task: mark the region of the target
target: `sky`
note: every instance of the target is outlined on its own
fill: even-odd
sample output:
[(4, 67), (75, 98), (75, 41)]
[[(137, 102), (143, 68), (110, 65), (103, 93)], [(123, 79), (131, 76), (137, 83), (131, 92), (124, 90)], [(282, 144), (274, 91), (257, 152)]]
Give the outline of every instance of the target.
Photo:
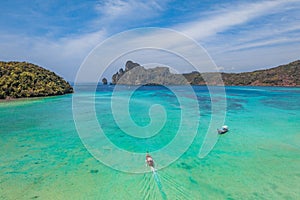
[[(71, 1), (51, 0), (11, 0), (9, 1), (0, 1), (0, 60), (9, 61), (24, 61), (36, 64), (55, 72), (69, 81), (74, 81), (78, 70), (93, 49), (110, 38), (126, 31), (150, 27), (164, 28), (168, 30), (173, 30), (189, 38), (201, 46), (217, 66), (219, 71), (232, 72), (242, 72), (273, 67), (300, 59), (300, 0), (261, 0), (257, 1), (243, 0), (200, 0), (196, 1), (166, 0), (77, 0)], [(164, 63), (156, 57), (151, 60), (144, 61), (142, 56), (133, 56), (135, 62), (144, 63)], [(125, 45), (130, 46), (130, 42), (119, 41), (114, 48), (118, 49)], [(185, 65), (177, 68), (177, 72), (186, 72)], [(117, 67), (106, 72), (109, 77)], [(144, 37), (141, 30), (137, 37)], [(179, 47), (182, 43), (173, 40)], [(185, 46), (187, 52), (194, 51)], [(118, 67), (123, 67), (121, 63), (117, 63)], [(160, 41), (165, 42), (165, 37)], [(105, 53), (99, 56), (106, 56)]]

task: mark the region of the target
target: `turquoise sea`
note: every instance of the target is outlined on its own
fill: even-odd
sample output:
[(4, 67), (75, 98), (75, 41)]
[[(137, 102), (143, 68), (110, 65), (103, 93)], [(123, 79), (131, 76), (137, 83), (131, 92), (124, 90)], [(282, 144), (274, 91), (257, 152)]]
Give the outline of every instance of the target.
[[(127, 103), (123, 100), (132, 92), (127, 86), (121, 87), (118, 93), (114, 94), (114, 86), (98, 86), (96, 93), (87, 85), (83, 85), (77, 92), (79, 104), (82, 106), (78, 121), (74, 122), (74, 106), (71, 95), (4, 102), (0, 102), (0, 199), (147, 199), (300, 199), (300, 88), (266, 87), (226, 87), (226, 113), (225, 124), (229, 126), (229, 132), (218, 137), (215, 146), (209, 154), (203, 158), (199, 158), (199, 151), (209, 128), (212, 112), (212, 102), (206, 86), (193, 86), (193, 94), (188, 93), (185, 86), (174, 86), (170, 89), (162, 86), (141, 86), (133, 93)], [(145, 164), (144, 156), (147, 150), (152, 154), (158, 169), (156, 173), (152, 173)], [(179, 129), (183, 132), (182, 141), (160, 155), (161, 150), (168, 146), (176, 137)], [(106, 136), (99, 136), (97, 130), (90, 124), (94, 115)], [(136, 153), (143, 156), (132, 159), (118, 153), (120, 149), (130, 153)], [(93, 102), (95, 113), (84, 112), (84, 105)], [(112, 112), (112, 97), (117, 104), (116, 112)], [(89, 133), (77, 134), (81, 126)], [(171, 90), (177, 90), (182, 97), (180, 100)], [(92, 151), (98, 148), (102, 152), (95, 156)], [(199, 114), (195, 121), (194, 115), (198, 109)], [(174, 161), (167, 164), (163, 162), (168, 159)], [(141, 171), (134, 173), (133, 167)], [(126, 109), (130, 115), (130, 121), (127, 116)], [(129, 122), (136, 124), (136, 126), (130, 126)], [(135, 135), (127, 135), (128, 131)], [(183, 144), (189, 144), (187, 148)], [(181, 120), (185, 121), (180, 125)], [(122, 107), (126, 108), (123, 112)]]

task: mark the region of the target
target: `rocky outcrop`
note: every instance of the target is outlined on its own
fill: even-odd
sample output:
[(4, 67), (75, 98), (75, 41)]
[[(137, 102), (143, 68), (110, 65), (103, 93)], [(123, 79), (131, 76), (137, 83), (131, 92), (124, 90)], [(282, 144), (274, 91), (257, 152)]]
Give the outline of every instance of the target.
[(244, 86), (248, 85), (257, 86), (300, 86), (300, 60), (284, 65), (264, 70), (259, 70), (251, 72), (237, 73), (217, 73), (213, 72), (209, 73), (204, 73), (194, 72), (182, 74), (175, 74), (171, 73), (167, 67), (158, 67), (154, 68), (146, 69), (138, 64), (128, 60), (125, 66), (125, 71), (121, 68), (117, 73), (113, 75), (112, 80), (112, 84), (139, 85), (154, 85), (158, 84), (163, 85), (183, 85), (187, 84), (196, 85), (235, 85)]
[(174, 74), (170, 72), (169, 68), (165, 67), (158, 67), (147, 69), (137, 63), (135, 63), (131, 61), (127, 61), (126, 65), (125, 66), (125, 71), (121, 68), (117, 73), (112, 76), (112, 84), (138, 85), (179, 85), (188, 84), (187, 80), (182, 75), (178, 74)]
[(102, 84), (105, 85), (107, 85), (108, 82), (106, 78), (103, 78), (102, 80)]

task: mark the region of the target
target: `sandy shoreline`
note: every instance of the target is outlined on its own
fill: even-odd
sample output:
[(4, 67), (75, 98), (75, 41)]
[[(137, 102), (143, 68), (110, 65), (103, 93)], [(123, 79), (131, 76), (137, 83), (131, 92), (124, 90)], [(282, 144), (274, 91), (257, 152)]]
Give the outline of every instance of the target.
[(47, 98), (59, 97), (60, 96), (68, 95), (69, 93), (61, 95), (46, 96), (34, 97), (28, 97), (16, 98), (12, 98), (12, 97), (4, 99), (0, 99), (0, 103), (9, 102), (24, 101), (24, 100), (28, 101), (33, 100), (37, 100)]

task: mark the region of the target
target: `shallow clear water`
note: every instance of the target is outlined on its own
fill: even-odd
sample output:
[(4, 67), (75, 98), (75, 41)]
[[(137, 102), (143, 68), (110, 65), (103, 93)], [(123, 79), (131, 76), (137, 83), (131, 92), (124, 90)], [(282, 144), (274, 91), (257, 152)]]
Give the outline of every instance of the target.
[[(300, 199), (300, 102), (300, 88), (260, 87), (226, 87), (227, 107), (225, 123), (229, 126), (230, 130), (227, 134), (220, 136), (213, 150), (203, 159), (198, 158), (198, 153), (209, 125), (211, 114), (211, 104), (209, 94), (206, 87), (198, 86), (194, 88), (200, 110), (199, 125), (195, 139), (186, 152), (177, 160), (163, 169), (158, 170), (156, 175), (150, 173), (126, 173), (115, 170), (103, 164), (92, 156), (81, 141), (76, 129), (72, 112), (72, 95), (0, 103), (0, 199), (162, 199)], [(177, 135), (182, 109), (187, 109), (190, 114), (198, 108), (184, 105), (193, 105), (193, 99), (184, 87), (177, 87), (183, 96), (184, 106), (180, 104), (174, 93), (166, 88), (157, 86), (140, 87), (133, 95), (129, 103), (129, 110), (133, 121), (141, 127), (145, 127), (155, 118), (157, 124), (164, 119), (161, 113), (154, 112), (149, 117), (149, 110), (152, 105), (157, 104), (163, 106), (166, 112), (166, 121), (157, 134), (149, 138), (137, 138), (127, 134), (115, 123), (111, 107), (112, 86), (99, 86), (95, 95), (95, 104), (96, 116), (107, 138), (119, 148), (131, 152), (143, 153), (147, 151), (158, 151), (172, 141)], [(89, 102), (94, 93), (86, 87), (79, 93), (84, 97), (83, 101)], [(193, 119), (183, 123), (183, 130), (188, 138), (190, 124), (194, 125)], [(147, 170), (143, 159), (134, 163)], [(94, 141), (104, 150), (114, 152), (102, 145), (101, 141)], [(124, 87), (118, 99), (129, 91)], [(171, 156), (176, 153), (176, 149), (172, 149), (167, 153)], [(108, 159), (118, 159), (117, 155)], [(83, 115), (82, 120), (87, 116)]]

